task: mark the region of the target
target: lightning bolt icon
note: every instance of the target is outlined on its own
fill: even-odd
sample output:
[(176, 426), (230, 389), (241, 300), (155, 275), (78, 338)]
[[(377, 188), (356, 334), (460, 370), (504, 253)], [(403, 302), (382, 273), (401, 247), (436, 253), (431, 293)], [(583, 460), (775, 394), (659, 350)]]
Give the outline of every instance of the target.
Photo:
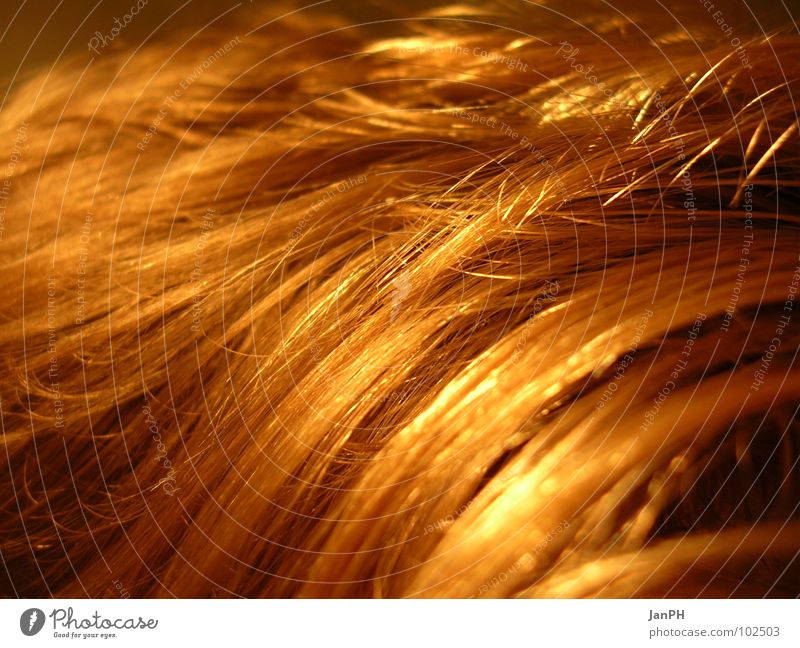
[(31, 613), (29, 621), (29, 629), (30, 631), (33, 627), (36, 621), (38, 616), (37, 611), (33, 610)]

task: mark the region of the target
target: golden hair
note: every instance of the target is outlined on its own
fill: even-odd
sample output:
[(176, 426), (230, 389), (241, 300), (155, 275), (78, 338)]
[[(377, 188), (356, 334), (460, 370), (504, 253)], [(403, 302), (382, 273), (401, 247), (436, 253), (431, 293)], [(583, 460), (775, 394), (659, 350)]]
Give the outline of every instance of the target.
[(15, 86), (2, 111), (2, 275), (0, 410), (3, 439), (0, 591), (7, 596), (488, 597), (797, 596), (800, 592), (798, 319), (798, 35), (785, 29), (761, 33), (744, 21), (722, 25), (698, 2), (673, 15), (656, 3), (578, 4), (569, 11), (550, 3), (501, 3), (436, 6), (409, 18), (357, 25), (331, 9), (241, 9), (212, 25), (135, 48), (123, 46), (124, 34), (97, 52), (73, 56)]

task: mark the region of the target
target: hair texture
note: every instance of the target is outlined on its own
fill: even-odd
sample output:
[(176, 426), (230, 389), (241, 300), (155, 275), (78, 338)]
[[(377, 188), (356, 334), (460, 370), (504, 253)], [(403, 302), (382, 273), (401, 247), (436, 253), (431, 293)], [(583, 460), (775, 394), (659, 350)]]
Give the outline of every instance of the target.
[(721, 24), (701, 3), (680, 3), (674, 14), (658, 3), (518, 3), (439, 6), (362, 26), (328, 8), (241, 8), (212, 25), (132, 48), (120, 37), (97, 53), (74, 55), (14, 86), (0, 113), (2, 160), (9, 159), (3, 186), (0, 411), (2, 418), (0, 589), (6, 596), (276, 597), (704, 597), (800, 595), (800, 425), (798, 189), (798, 36), (795, 28), (762, 33), (752, 19)]

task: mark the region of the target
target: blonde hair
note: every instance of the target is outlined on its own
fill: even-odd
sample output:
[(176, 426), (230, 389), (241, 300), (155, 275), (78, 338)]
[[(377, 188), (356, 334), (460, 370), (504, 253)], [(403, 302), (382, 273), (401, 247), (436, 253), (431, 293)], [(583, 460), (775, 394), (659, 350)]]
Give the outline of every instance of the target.
[(119, 39), (95, 55), (75, 56), (19, 86), (3, 108), (2, 139), (8, 164), (3, 194), (2, 258), (6, 289), (0, 329), (4, 499), (0, 527), (4, 594), (26, 596), (264, 596), (379, 597), (796, 596), (799, 588), (797, 366), (798, 208), (797, 36), (786, 32), (726, 35), (698, 2), (678, 19), (649, 7), (599, 11), (580, 4), (571, 16), (529, 3), (436, 7), (412, 19), (356, 27), (334, 12), (305, 9), (245, 13), (177, 38), (126, 50)]

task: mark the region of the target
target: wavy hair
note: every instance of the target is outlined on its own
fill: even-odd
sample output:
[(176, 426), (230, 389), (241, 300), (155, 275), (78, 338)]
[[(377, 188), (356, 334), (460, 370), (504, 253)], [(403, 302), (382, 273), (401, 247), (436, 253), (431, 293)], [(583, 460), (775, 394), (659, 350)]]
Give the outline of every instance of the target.
[(763, 33), (728, 6), (720, 18), (701, 3), (680, 3), (674, 14), (657, 3), (577, 3), (568, 11), (549, 2), (501, 2), (485, 5), (437, 5), (417, 14), (357, 25), (334, 8), (240, 9), (213, 25), (133, 48), (120, 37), (91, 53), (73, 55), (16, 86), (0, 112), (0, 148), (8, 162), (0, 196), (4, 304), (0, 308), (0, 414), (2, 418), (0, 589), (5, 596), (272, 597), (594, 597), (797, 596), (800, 592), (800, 425), (798, 189), (798, 34), (788, 28)]

